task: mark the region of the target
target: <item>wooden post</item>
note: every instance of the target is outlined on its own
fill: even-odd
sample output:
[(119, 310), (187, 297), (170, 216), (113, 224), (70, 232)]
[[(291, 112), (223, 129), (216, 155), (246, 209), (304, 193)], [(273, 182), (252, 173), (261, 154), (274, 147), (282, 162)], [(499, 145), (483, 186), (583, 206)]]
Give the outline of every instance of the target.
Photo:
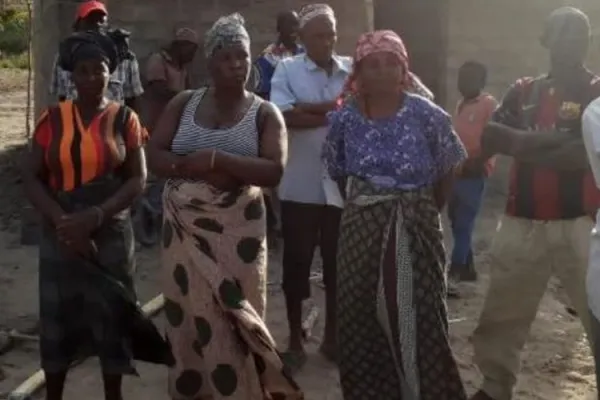
[(77, 5), (82, 1), (78, 0), (33, 0), (33, 38), (34, 78), (34, 104), (35, 113), (34, 118), (37, 118), (42, 110), (53, 100), (49, 98), (49, 87), (51, 80), (52, 67), (58, 48), (59, 41), (71, 32), (75, 12)]

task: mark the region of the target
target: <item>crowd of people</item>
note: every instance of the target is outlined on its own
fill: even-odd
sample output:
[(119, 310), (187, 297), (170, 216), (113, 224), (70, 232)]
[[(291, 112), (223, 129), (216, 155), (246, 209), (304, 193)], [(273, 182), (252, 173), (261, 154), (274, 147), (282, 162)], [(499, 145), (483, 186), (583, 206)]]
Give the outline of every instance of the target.
[[(435, 96), (411, 69), (408, 51), (398, 33), (386, 30), (361, 34), (352, 57), (336, 53), (337, 22), (334, 10), (326, 4), (307, 4), (299, 12), (283, 11), (277, 18), (278, 39), (253, 60), (250, 37), (241, 14), (220, 17), (201, 39), (191, 28), (179, 29), (170, 44), (150, 56), (143, 74), (128, 42), (128, 31), (108, 29), (108, 10), (102, 2), (86, 1), (78, 9), (73, 34), (61, 43), (55, 63), (51, 92), (54, 101), (40, 117), (23, 169), (28, 197), (44, 219), (39, 259), (41, 362), (47, 381), (47, 400), (60, 400), (70, 364), (87, 351), (100, 357), (106, 400), (122, 400), (121, 376), (134, 373), (135, 346), (120, 312), (106, 307), (107, 285), (98, 285), (88, 268), (99, 268), (134, 300), (135, 241), (152, 244), (159, 238), (137, 237), (130, 210), (158, 214), (162, 253), (162, 290), (165, 297), (166, 339), (174, 359), (169, 364), (169, 392), (172, 399), (305, 399), (293, 376), (307, 363), (302, 322), (303, 302), (311, 297), (310, 273), (316, 247), (321, 253), (326, 303), (321, 354), (338, 367), (344, 400), (464, 400), (468, 399), (449, 340), (446, 298), (460, 296), (459, 282), (479, 279), (471, 242), (475, 223), (497, 154), (513, 157), (507, 205), (491, 248), (491, 282), (473, 339), (475, 360), (485, 379), (471, 400), (511, 400), (519, 369), (520, 355), (551, 275), (560, 279), (586, 331), (595, 360), (600, 364), (600, 214), (593, 220), (600, 201), (600, 79), (584, 66), (591, 39), (590, 19), (579, 9), (563, 7), (550, 14), (540, 41), (549, 53), (549, 73), (515, 81), (499, 103), (485, 91), (487, 71), (482, 62), (466, 61), (459, 70), (457, 87), (462, 96), (451, 116), (435, 103)], [(265, 323), (268, 244), (277, 243), (280, 234), (283, 242), (283, 285), (289, 331), (288, 350), (280, 352)], [(200, 48), (207, 63), (209, 83), (196, 90), (186, 69)], [(440, 214), (447, 211), (455, 244), (447, 263)], [(147, 168), (153, 176), (144, 207), (138, 205), (148, 178)]]

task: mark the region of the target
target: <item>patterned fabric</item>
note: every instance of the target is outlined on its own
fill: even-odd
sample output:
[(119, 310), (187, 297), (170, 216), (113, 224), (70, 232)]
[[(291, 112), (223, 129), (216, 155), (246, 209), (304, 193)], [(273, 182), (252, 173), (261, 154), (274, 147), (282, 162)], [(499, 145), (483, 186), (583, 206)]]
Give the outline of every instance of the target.
[[(133, 57), (132, 58), (123, 60), (112, 74), (109, 81), (106, 95), (108, 99), (119, 103), (124, 104), (125, 100), (141, 96), (144, 92), (141, 80), (137, 58)], [(61, 68), (57, 57), (54, 64), (50, 89), (50, 95), (56, 100), (63, 98), (67, 100), (73, 100), (77, 98), (77, 91), (74, 84), (71, 79), (71, 73)]]
[(331, 129), (324, 145), (323, 156), (329, 175), (335, 179), (351, 176), (363, 178), (378, 186), (384, 187), (410, 190), (431, 185), (466, 158), (465, 150), (453, 129), (449, 115), (440, 108), (423, 97), (407, 94), (402, 107), (394, 117), (378, 120), (368, 120), (364, 118), (354, 102), (346, 104), (341, 109), (330, 114)]
[(439, 214), (431, 187), (410, 191), (381, 190), (362, 180), (350, 178), (348, 196), (341, 223), (338, 253), (338, 338), (340, 379), (345, 400), (466, 400), (466, 395), (449, 342), (446, 305), (445, 268), (445, 253)]
[[(579, 75), (573, 79), (571, 87), (560, 95), (551, 76), (546, 75), (534, 79), (530, 78), (519, 79), (509, 90), (502, 100), (492, 119), (497, 122), (519, 129), (532, 130), (548, 130), (557, 129), (581, 136), (581, 115), (589, 103), (600, 95), (600, 77), (587, 70), (582, 70)], [(592, 172), (588, 170), (582, 171), (560, 171), (545, 167), (539, 167), (514, 160), (511, 168), (506, 209), (506, 213), (511, 216), (537, 220), (555, 220), (576, 218), (593, 214), (600, 203), (600, 192), (596, 187)]]
[(303, 47), (299, 45), (292, 51), (291, 51), (281, 43), (272, 43), (267, 47), (257, 59), (254, 64), (254, 70), (253, 74), (256, 81), (256, 86), (254, 91), (262, 97), (268, 99), (271, 88), (271, 80), (275, 71), (275, 69), (280, 60), (300, 54), (305, 52)]
[(430, 100), (433, 100), (433, 94), (409, 68), (409, 55), (402, 39), (394, 32), (390, 30), (382, 30), (365, 33), (361, 35), (358, 40), (355, 51), (353, 73), (349, 78), (346, 84), (342, 98), (347, 99), (352, 97), (358, 95), (358, 78), (356, 64), (368, 56), (375, 53), (390, 53), (396, 56), (404, 73), (404, 77), (398, 89), (418, 94)]
[(43, 148), (45, 153), (46, 167), (49, 174), (49, 184), (54, 188), (69, 191), (119, 168), (125, 160), (127, 152), (142, 146), (146, 136), (146, 132), (135, 113), (128, 108), (113, 102), (95, 116), (86, 128), (83, 123), (76, 105), (71, 101), (65, 101), (56, 106), (50, 108), (42, 114), (34, 133), (34, 141)]
[[(132, 350), (123, 325), (123, 310), (116, 309), (110, 299), (115, 296), (89, 269), (97, 267), (63, 253), (54, 228), (44, 221), (39, 252), (39, 271), (40, 347), (42, 368), (47, 372), (65, 372), (74, 360), (91, 351), (99, 356), (103, 372), (111, 374), (131, 374), (136, 373), (131, 359)], [(99, 251), (95, 263), (102, 267), (103, 273), (120, 282), (131, 297), (135, 298), (132, 275), (134, 268), (134, 244), (132, 227), (128, 209), (108, 220), (92, 237)], [(76, 212), (100, 204), (113, 195), (122, 185), (122, 181), (109, 173), (70, 192), (53, 192), (54, 198), (66, 212)]]
[(247, 49), (250, 53), (250, 37), (245, 27), (245, 20), (238, 12), (227, 16), (220, 17), (206, 33), (204, 37), (205, 54), (206, 58), (211, 58), (217, 50), (222, 48), (236, 45), (240, 45)]
[(330, 19), (335, 22), (336, 20), (335, 14), (333, 9), (327, 4), (323, 3), (316, 4), (309, 4), (302, 7), (299, 13), (299, 24), (300, 30), (308, 23), (317, 17), (324, 16)]
[(225, 399), (304, 399), (300, 389), (283, 370), (283, 365), (276, 349), (276, 345), (263, 320), (266, 303), (266, 265), (267, 259), (265, 213), (261, 188), (245, 187), (236, 192), (221, 192), (206, 184), (170, 180), (165, 187), (165, 216), (163, 230), (163, 249), (162, 256), (164, 275), (165, 310), (167, 321), (167, 335), (173, 347), (176, 365), (170, 372), (170, 393), (173, 400), (206, 399), (216, 400)]

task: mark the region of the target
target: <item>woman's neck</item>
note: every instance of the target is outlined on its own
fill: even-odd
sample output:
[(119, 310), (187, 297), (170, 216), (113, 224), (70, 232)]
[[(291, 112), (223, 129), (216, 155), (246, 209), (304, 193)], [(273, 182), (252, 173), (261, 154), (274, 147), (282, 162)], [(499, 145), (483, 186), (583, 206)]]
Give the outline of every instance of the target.
[(395, 114), (401, 106), (404, 100), (405, 96), (403, 92), (391, 92), (387, 93), (379, 93), (376, 95), (367, 95), (363, 96), (363, 101), (364, 111), (368, 118), (376, 119), (379, 118), (385, 118)]
[(215, 101), (216, 106), (220, 109), (224, 109), (229, 107), (232, 105), (237, 103), (241, 100), (246, 97), (246, 92), (244, 87), (238, 88), (226, 87), (228, 88), (221, 88), (213, 87), (213, 97)]
[(79, 109), (83, 111), (96, 111), (101, 109), (105, 107), (108, 101), (104, 96), (97, 98), (78, 98), (75, 102)]

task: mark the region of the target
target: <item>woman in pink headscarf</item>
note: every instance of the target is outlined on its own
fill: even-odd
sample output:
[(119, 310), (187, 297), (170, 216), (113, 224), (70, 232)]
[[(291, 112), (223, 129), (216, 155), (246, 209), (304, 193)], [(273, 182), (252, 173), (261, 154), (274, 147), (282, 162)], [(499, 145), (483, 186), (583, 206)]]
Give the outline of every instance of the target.
[(449, 115), (427, 98), (432, 95), (409, 69), (408, 54), (402, 41), (393, 31), (378, 31), (364, 34), (359, 40), (355, 56), (355, 67), (340, 108), (330, 115), (331, 129), (324, 148), (324, 159), (331, 177), (341, 183), (346, 196), (338, 247), (338, 330), (340, 375), (345, 400), (463, 400), (467, 397), (449, 343), (446, 304), (445, 254), (440, 223), (440, 211), (445, 203), (455, 168), (466, 158), (465, 150), (453, 130)]

